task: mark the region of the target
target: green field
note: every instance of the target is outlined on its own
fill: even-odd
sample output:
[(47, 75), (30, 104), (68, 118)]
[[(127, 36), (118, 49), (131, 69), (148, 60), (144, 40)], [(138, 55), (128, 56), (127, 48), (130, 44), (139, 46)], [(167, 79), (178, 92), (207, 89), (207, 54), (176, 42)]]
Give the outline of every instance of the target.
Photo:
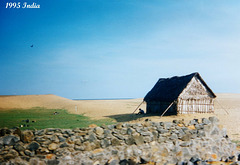
[[(0, 128), (7, 127), (7, 128), (20, 127), (21, 130), (22, 129), (34, 129), (55, 128), (69, 128), (69, 129), (86, 127), (92, 124), (100, 125), (104, 124), (106, 125), (111, 124), (114, 122), (110, 119), (98, 120), (91, 120), (90, 118), (83, 115), (70, 114), (66, 111), (68, 110), (60, 109), (48, 109), (40, 108), (36, 107), (38, 108), (26, 109), (13, 109), (5, 111), (0, 111)], [(53, 112), (57, 112), (56, 116)], [(27, 123), (26, 121), (28, 118), (29, 122)], [(26, 127), (21, 127), (22, 126), (20, 125), (24, 126)]]

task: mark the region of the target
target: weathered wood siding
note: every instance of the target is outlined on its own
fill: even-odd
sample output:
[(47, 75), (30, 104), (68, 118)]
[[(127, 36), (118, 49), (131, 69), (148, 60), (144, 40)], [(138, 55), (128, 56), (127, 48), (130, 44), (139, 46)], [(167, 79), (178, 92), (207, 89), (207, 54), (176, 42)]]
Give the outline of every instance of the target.
[(187, 86), (183, 91), (178, 98), (177, 109), (177, 110), (179, 114), (204, 113), (213, 113), (214, 111), (214, 107), (213, 96), (212, 96), (201, 82), (200, 80), (195, 77), (193, 77), (193, 78)]

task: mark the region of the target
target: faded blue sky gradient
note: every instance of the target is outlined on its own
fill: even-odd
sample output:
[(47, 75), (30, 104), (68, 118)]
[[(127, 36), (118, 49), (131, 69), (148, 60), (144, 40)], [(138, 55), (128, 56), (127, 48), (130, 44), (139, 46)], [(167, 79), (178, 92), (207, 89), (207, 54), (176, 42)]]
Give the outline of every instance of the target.
[(48, 1), (44, 0), (12, 1), (34, 3), (40, 4), (41, 9), (5, 9), (6, 0), (0, 0), (0, 95), (53, 94), (69, 98), (90, 99), (101, 98), (135, 98), (144, 97), (160, 77), (180, 76), (194, 72), (199, 72), (208, 85), (217, 93), (240, 93), (240, 77), (238, 73), (240, 69), (240, 1), (236, 0), (158, 0), (54, 0)]

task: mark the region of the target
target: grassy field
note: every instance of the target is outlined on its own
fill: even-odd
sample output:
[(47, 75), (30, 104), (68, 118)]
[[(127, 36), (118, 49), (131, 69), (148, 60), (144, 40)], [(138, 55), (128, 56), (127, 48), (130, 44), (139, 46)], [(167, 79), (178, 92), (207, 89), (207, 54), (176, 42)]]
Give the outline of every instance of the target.
[[(86, 127), (92, 124), (100, 125), (104, 124), (108, 125), (113, 123), (113, 121), (109, 119), (99, 120), (91, 120), (90, 118), (83, 115), (69, 114), (66, 110), (60, 109), (49, 109), (37, 108), (34, 108), (30, 109), (15, 109), (4, 111), (0, 111), (0, 128), (7, 127), (7, 128), (20, 127), (21, 130), (22, 129), (34, 129), (55, 128), (71, 128), (69, 129), (77, 128)], [(54, 112), (58, 112), (55, 114), (54, 116)], [(27, 123), (26, 120), (30, 120)], [(26, 127), (21, 127), (22, 126), (20, 125), (24, 126)]]

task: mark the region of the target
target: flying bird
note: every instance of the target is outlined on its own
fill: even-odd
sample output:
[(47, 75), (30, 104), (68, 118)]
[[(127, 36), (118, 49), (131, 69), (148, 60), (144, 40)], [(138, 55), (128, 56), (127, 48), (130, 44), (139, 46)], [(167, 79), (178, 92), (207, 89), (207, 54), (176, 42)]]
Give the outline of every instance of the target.
[(32, 47), (33, 47), (33, 45), (29, 46)]

